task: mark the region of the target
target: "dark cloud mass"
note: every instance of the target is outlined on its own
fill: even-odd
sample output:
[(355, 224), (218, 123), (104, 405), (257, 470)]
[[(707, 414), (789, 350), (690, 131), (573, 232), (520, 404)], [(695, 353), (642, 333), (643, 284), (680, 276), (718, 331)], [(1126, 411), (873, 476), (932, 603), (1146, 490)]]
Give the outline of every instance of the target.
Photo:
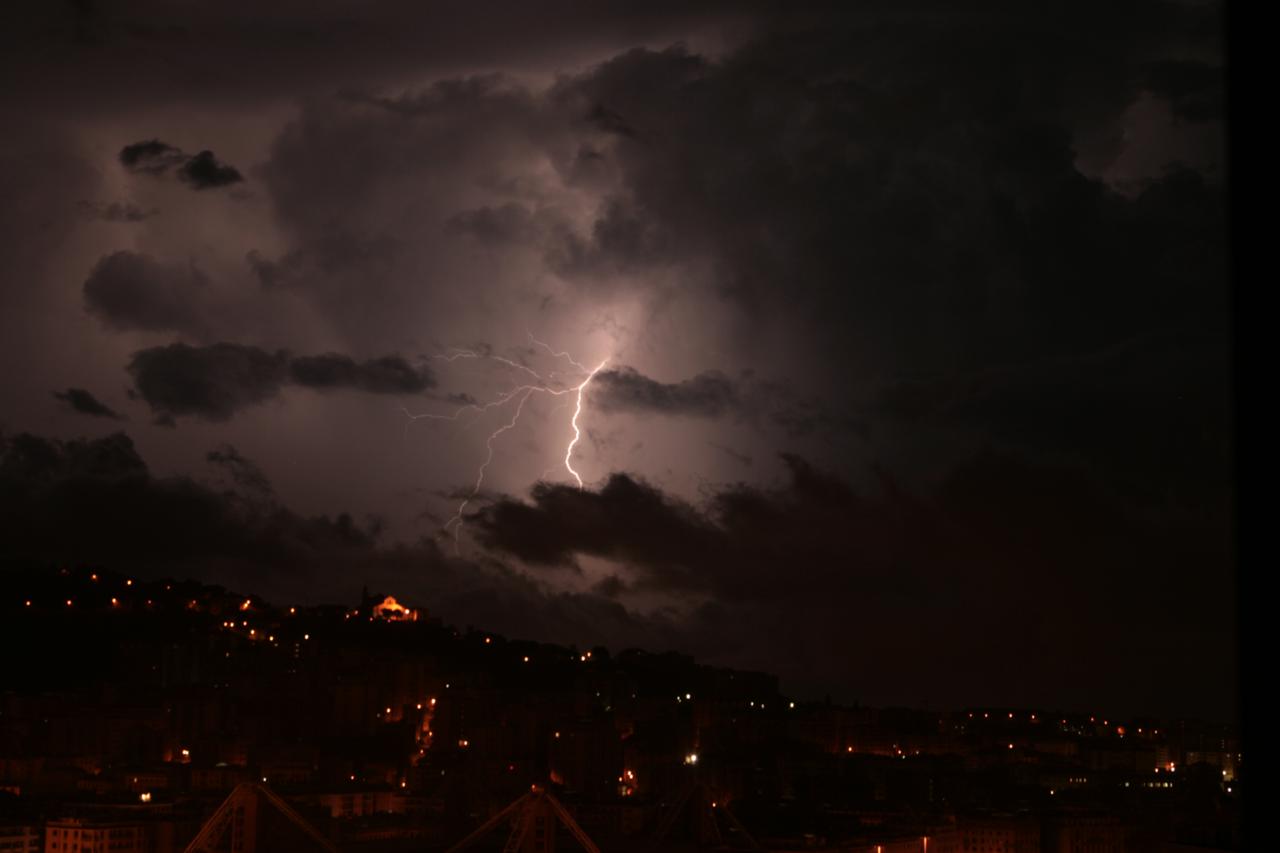
[(223, 342), (198, 348), (178, 342), (135, 352), (128, 366), (139, 396), (158, 414), (173, 416), (189, 415), (213, 421), (226, 421), (238, 410), (277, 398), (284, 386), (291, 384), (321, 390), (349, 389), (376, 394), (412, 394), (431, 388), (435, 381), (425, 368), (414, 368), (398, 355), (357, 362), (348, 356), (331, 353), (318, 356), (291, 357), (285, 350), (270, 352), (256, 347)]
[[(704, 597), (709, 602), (691, 620), (725, 632), (791, 679), (819, 688), (817, 673), (843, 672), (848, 684), (889, 685), (909, 696), (912, 683), (951, 691), (970, 678), (974, 690), (1017, 694), (996, 672), (984, 675), (965, 662), (995, 656), (1015, 671), (1069, 674), (1089, 671), (1090, 690), (1124, 693), (1137, 702), (1172, 702), (1179, 668), (1170, 661), (1190, 653), (1205, 667), (1231, 659), (1229, 584), (1214, 582), (1212, 616), (1203, 608), (1201, 568), (1231, 559), (1226, 519), (1207, 520), (1191, 512), (1157, 519), (1136, 513), (1081, 468), (1031, 466), (1012, 457), (984, 454), (966, 462), (931, 496), (907, 493), (882, 472), (879, 488), (867, 494), (795, 457), (786, 457), (791, 481), (780, 487), (737, 486), (713, 493), (705, 505), (692, 505), (634, 477), (616, 473), (597, 491), (543, 483), (534, 488), (529, 502), (503, 499), (480, 511), (476, 521), (488, 546), (533, 566), (572, 567), (585, 555), (622, 565), (635, 588)], [(736, 617), (753, 619), (751, 631), (729, 628)], [(1224, 672), (1215, 689), (1226, 689), (1233, 676)], [(900, 672), (903, 657), (913, 661), (909, 672)], [(1144, 638), (1137, 646), (1127, 639), (1132, 631)], [(1197, 638), (1191, 652), (1187, 630)]]
[[(168, 561), (176, 568), (202, 575), (224, 564), (246, 581), (255, 579), (272, 583), (271, 574), (302, 571), (308, 557), (331, 550), (334, 559), (371, 548), (369, 536), (349, 517), (303, 519), (285, 510), (263, 512), (244, 502), (237, 492), (220, 492), (187, 477), (154, 478), (127, 435), (118, 433), (99, 439), (62, 442), (27, 434), (0, 437), (0, 515), (14, 535), (4, 537), (3, 556), (10, 559), (26, 557), (78, 560), (160, 571)], [(75, 538), (57, 535), (69, 524), (79, 532)], [(56, 555), (47, 547), (60, 541)]]
[(206, 461), (226, 472), (234, 486), (248, 493), (265, 497), (269, 497), (274, 493), (269, 480), (261, 469), (252, 461), (243, 456), (234, 446), (227, 444), (206, 453)]
[(865, 437), (865, 427), (851, 411), (842, 410), (842, 400), (802, 396), (784, 383), (764, 381), (748, 374), (732, 378), (719, 371), (705, 371), (690, 378), (671, 383), (660, 382), (628, 366), (601, 370), (592, 380), (587, 392), (593, 410), (606, 414), (660, 415), (673, 417), (724, 418), (751, 424), (757, 428), (776, 427), (793, 439), (815, 434)]
[(214, 421), (226, 421), (238, 410), (277, 397), (288, 376), (288, 355), (283, 350), (272, 353), (254, 347), (228, 343), (219, 343), (205, 347), (193, 347), (179, 342), (136, 352), (127, 366), (139, 395), (154, 411), (172, 416), (192, 415)]
[[(229, 446), (208, 453), (209, 462), (229, 472), (230, 486), (219, 490), (190, 477), (154, 477), (125, 434), (65, 442), (22, 434), (0, 437), (0, 523), (12, 534), (0, 540), (0, 561), (30, 558), (80, 560), (131, 572), (208, 578), (302, 601), (354, 595), (363, 582), (421, 597), (448, 620), (496, 620), (531, 637), (578, 642), (585, 635), (611, 643), (670, 643), (714, 659), (756, 662), (782, 674), (792, 689), (918, 701), (919, 691), (1035, 705), (1046, 688), (1005, 673), (1038, 671), (1073, 684), (1077, 702), (1202, 709), (1235, 678), (1223, 625), (1230, 620), (1230, 589), (1200, 583), (1202, 564), (1223, 559), (1226, 530), (1191, 520), (1134, 519), (1081, 471), (1037, 469), (999, 455), (973, 458), (932, 496), (909, 495), (887, 478), (867, 494), (797, 458), (788, 457), (789, 481), (773, 487), (738, 486), (715, 493), (704, 505), (692, 505), (632, 476), (617, 473), (599, 491), (541, 484), (526, 502), (503, 498), (473, 519), (497, 550), (533, 565), (562, 564), (578, 555), (606, 556), (622, 566), (585, 594), (562, 594), (502, 563), (449, 558), (432, 541), (396, 547), (379, 543), (373, 524), (359, 524), (348, 515), (301, 517), (275, 502), (258, 468)], [(697, 595), (703, 601), (687, 619), (636, 616), (615, 600), (636, 588)], [(1003, 662), (998, 672), (974, 665), (990, 655)], [(1027, 599), (1029, 583), (1052, 595)], [(1193, 687), (1185, 677), (1189, 665), (1199, 674)], [(70, 525), (77, 537), (56, 536)]]
[(211, 151), (206, 150), (200, 152), (185, 162), (178, 170), (178, 177), (196, 189), (205, 189), (226, 186), (243, 181), (243, 177), (237, 169), (217, 160)]
[(182, 151), (157, 139), (126, 145), (119, 153), (120, 163), (131, 171), (139, 171), (158, 175), (183, 162), (187, 157)]
[(79, 388), (69, 388), (62, 392), (54, 392), (53, 396), (64, 403), (72, 410), (79, 413), (95, 417), (101, 417), (120, 420), (122, 416), (101, 402), (87, 390)]
[(119, 156), (120, 163), (131, 172), (139, 172), (158, 177), (167, 174), (171, 169), (180, 180), (197, 190), (226, 186), (243, 181), (243, 177), (237, 169), (216, 159), (212, 151), (204, 150), (194, 155), (188, 155), (180, 149), (155, 139), (127, 145), (121, 150)]
[(601, 371), (591, 382), (591, 401), (604, 412), (650, 412), (668, 415), (681, 415), (714, 417), (722, 415), (734, 408), (739, 402), (733, 383), (729, 378), (717, 372), (704, 372), (690, 379), (671, 384), (661, 383), (641, 374), (633, 368), (623, 367)]
[(374, 522), (360, 523), (347, 514), (302, 517), (276, 502), (259, 468), (228, 445), (209, 452), (207, 461), (229, 474), (229, 486), (220, 489), (191, 476), (159, 477), (153, 475), (128, 436), (120, 432), (100, 439), (60, 441), (25, 433), (0, 435), (0, 530), (0, 568), (23, 561), (84, 563), (149, 577), (193, 577), (285, 601), (324, 604), (358, 598), (362, 586), (394, 590), (408, 600), (429, 601), (433, 613), (460, 624), (504, 624), (521, 635), (559, 642), (581, 642), (583, 637), (605, 637), (625, 645), (666, 630), (661, 623), (634, 617), (618, 604), (600, 596), (557, 593), (496, 563), (451, 559), (431, 540), (403, 546), (379, 543)]
[(434, 384), (430, 374), (420, 368), (415, 368), (398, 356), (388, 356), (359, 363), (348, 356), (332, 353), (325, 355), (294, 358), (290, 365), (290, 376), (293, 382), (302, 386), (320, 389), (347, 388), (382, 394), (410, 394), (425, 391)]
[(200, 336), (206, 334), (208, 279), (193, 265), (182, 266), (163, 263), (146, 254), (123, 250), (103, 257), (93, 267), (82, 286), (85, 308), (111, 327), (122, 330), (178, 331)]

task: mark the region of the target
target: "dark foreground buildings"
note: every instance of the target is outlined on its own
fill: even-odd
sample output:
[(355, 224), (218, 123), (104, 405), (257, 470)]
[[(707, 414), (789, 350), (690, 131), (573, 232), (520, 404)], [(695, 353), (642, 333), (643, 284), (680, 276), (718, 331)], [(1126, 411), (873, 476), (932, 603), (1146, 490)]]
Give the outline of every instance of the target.
[(353, 609), (283, 607), (190, 582), (145, 582), (79, 569), (13, 574), (2, 609), (5, 661), (0, 696), (0, 851), (139, 853), (182, 851), (201, 833), (212, 850), (444, 851), (513, 802), (534, 803), (539, 811), (514, 810), (470, 849), (575, 850), (581, 842), (547, 803), (561, 804), (566, 818), (601, 850), (757, 849), (886, 853), (1111, 853), (1242, 848), (1239, 809), (1244, 767), (1235, 731), (1219, 725), (1002, 708), (975, 708), (949, 712), (844, 707), (783, 696), (773, 676), (701, 666), (683, 655), (557, 647), (453, 628), (380, 593)]

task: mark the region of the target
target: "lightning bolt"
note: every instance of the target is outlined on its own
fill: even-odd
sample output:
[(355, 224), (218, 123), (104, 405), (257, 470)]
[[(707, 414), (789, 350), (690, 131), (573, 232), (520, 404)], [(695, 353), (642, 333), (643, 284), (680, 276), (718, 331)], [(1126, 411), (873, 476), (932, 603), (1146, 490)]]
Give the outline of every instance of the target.
[(493, 456), (493, 443), (500, 435), (516, 426), (525, 404), (534, 391), (531, 387), (522, 396), (510, 421), (492, 432), (486, 441), (486, 458), (478, 469), (476, 481), (472, 491), (459, 505), (455, 514), (444, 526), (446, 532), (451, 525), (457, 524), (454, 532), (455, 538), (455, 550), (457, 549), (459, 532), (462, 526), (464, 510), (479, 492), (483, 484), (484, 476)]
[[(402, 409), (407, 418), (406, 427), (419, 420), (458, 421), (465, 413), (474, 412), (477, 419), (487, 411), (501, 408), (517, 400), (512, 417), (490, 433), (485, 442), (486, 456), (478, 468), (474, 487), (461, 501), (454, 514), (442, 527), (446, 531), (453, 527), (455, 553), (459, 550), (459, 539), (466, 509), (481, 491), (487, 471), (493, 460), (495, 442), (499, 437), (517, 426), (527, 402), (535, 393), (556, 396), (576, 395), (574, 415), (571, 420), (573, 436), (566, 446), (563, 464), (580, 489), (583, 485), (582, 477), (572, 464), (572, 454), (581, 438), (580, 418), (583, 407), (585, 390), (592, 380), (609, 363), (607, 358), (592, 369), (577, 361), (568, 353), (555, 350), (529, 333), (530, 342), (544, 350), (554, 358), (566, 360), (575, 370), (571, 373), (550, 370), (545, 376), (527, 365), (499, 355), (471, 350), (457, 349), (434, 358), (452, 363), (460, 359), (482, 359), (496, 362), (529, 375), (536, 381), (519, 384), (501, 393), (487, 403), (465, 403), (450, 413), (415, 413)], [(583, 376), (577, 385), (566, 386), (556, 381), (555, 376)], [(554, 468), (543, 473), (545, 478)]]
[(532, 333), (527, 330), (528, 337), (532, 343), (546, 350), (554, 357), (565, 359), (581, 372), (585, 373), (589, 372), (585, 366), (575, 360), (566, 352), (559, 352), (555, 350), (547, 344), (534, 337)]
[(574, 436), (567, 446), (564, 461), (565, 468), (573, 475), (579, 488), (583, 487), (583, 482), (578, 472), (572, 467), (571, 458), (573, 450), (580, 438), (578, 419), (581, 413), (583, 393), (586, 387), (595, 376), (607, 363), (608, 359), (605, 359), (587, 375), (586, 379), (577, 387), (577, 398), (575, 411), (572, 420), (572, 425), (574, 432)]

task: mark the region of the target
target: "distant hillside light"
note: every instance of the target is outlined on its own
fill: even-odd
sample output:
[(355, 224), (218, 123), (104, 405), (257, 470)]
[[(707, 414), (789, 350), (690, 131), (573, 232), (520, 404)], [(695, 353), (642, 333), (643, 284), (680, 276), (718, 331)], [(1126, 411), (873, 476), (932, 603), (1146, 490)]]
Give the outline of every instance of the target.
[(372, 612), (372, 617), (390, 621), (417, 621), (419, 613), (400, 604), (394, 596), (387, 595), (381, 603), (374, 606)]

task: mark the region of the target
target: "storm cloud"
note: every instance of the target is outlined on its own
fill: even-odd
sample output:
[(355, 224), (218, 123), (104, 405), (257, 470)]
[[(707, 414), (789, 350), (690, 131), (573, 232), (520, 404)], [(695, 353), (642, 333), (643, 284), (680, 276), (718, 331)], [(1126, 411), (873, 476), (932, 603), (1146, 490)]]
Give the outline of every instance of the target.
[(213, 421), (226, 421), (239, 409), (275, 398), (288, 379), (288, 355), (285, 351), (270, 352), (254, 347), (228, 343), (219, 343), (205, 347), (193, 347), (179, 342), (136, 352), (128, 364), (138, 395), (157, 413), (172, 416), (190, 415)]
[(0, 524), (9, 534), (0, 538), (0, 567), (42, 565), (52, 560), (88, 564), (150, 578), (194, 578), (286, 602), (323, 604), (358, 600), (362, 586), (393, 591), (404, 600), (424, 603), (436, 615), (460, 624), (505, 625), (518, 636), (569, 644), (604, 640), (627, 645), (671, 631), (663, 620), (641, 617), (602, 596), (557, 592), (496, 562), (451, 558), (433, 539), (402, 546), (379, 541), (376, 519), (359, 521), (349, 514), (303, 516), (278, 503), (259, 467), (228, 445), (209, 452), (206, 459), (218, 470), (229, 472), (230, 483), (221, 488), (197, 476), (160, 477), (152, 473), (127, 434), (63, 441), (25, 433), (0, 435)]
[(163, 263), (146, 254), (123, 250), (102, 257), (93, 267), (82, 286), (85, 308), (109, 327), (121, 330), (179, 331), (198, 336), (207, 334), (209, 281), (195, 266)]
[(227, 186), (244, 180), (238, 169), (217, 160), (212, 151), (204, 150), (194, 155), (188, 155), (180, 149), (156, 139), (126, 145), (119, 153), (119, 161), (129, 171), (159, 177), (172, 172), (179, 180), (198, 190)]
[(64, 403), (73, 411), (95, 417), (101, 417), (118, 420), (123, 417), (118, 413), (100, 401), (89, 391), (79, 388), (69, 388), (62, 392), (54, 392), (53, 396)]
[(290, 362), (290, 378), (295, 384), (320, 390), (346, 388), (378, 394), (413, 394), (427, 390), (433, 383), (431, 376), (422, 368), (415, 368), (399, 356), (389, 356), (358, 362), (346, 355), (328, 353), (323, 355), (296, 357)]
[(705, 372), (677, 383), (662, 383), (641, 374), (633, 368), (622, 367), (603, 370), (593, 378), (590, 390), (592, 403), (605, 412), (650, 412), (667, 415), (680, 415), (714, 417), (725, 414), (740, 403), (732, 380), (719, 372)]
[[(1200, 660), (1229, 661), (1230, 591), (1217, 585), (1211, 594), (1222, 611), (1208, 619), (1198, 602), (1200, 566), (1228, 560), (1231, 536), (1222, 519), (1207, 520), (1193, 511), (1155, 519), (1119, 498), (1085, 470), (1074, 467), (1045, 468), (1010, 456), (983, 454), (966, 461), (931, 495), (908, 492), (882, 471), (876, 489), (863, 491), (797, 457), (786, 457), (790, 478), (770, 487), (742, 485), (715, 490), (695, 505), (631, 475), (615, 474), (596, 490), (540, 483), (526, 500), (506, 498), (483, 508), (473, 519), (487, 545), (546, 574), (581, 570), (581, 559), (607, 560), (621, 569), (611, 588), (657, 592), (707, 602), (689, 616), (689, 623), (722, 632), (791, 680), (817, 686), (813, 672), (838, 671), (904, 692), (963, 681), (992, 693), (1019, 693), (994, 673), (981, 674), (962, 662), (992, 655), (1022, 671), (1089, 672), (1091, 683), (1151, 703), (1177, 679), (1175, 666), (1153, 676), (1150, 663), (1190, 653), (1184, 631), (1194, 630)], [(1054, 602), (1027, 601), (1027, 587), (1053, 590)], [(892, 664), (904, 654), (916, 661), (909, 674)], [(1135, 627), (1144, 638), (1138, 649), (1124, 639)], [(1151, 605), (1136, 613), (1129, 604), (1137, 599)], [(750, 632), (731, 626), (739, 618), (753, 626)]]
[(138, 394), (157, 414), (171, 416), (193, 416), (212, 421), (226, 421), (241, 409), (277, 398), (287, 384), (324, 391), (349, 389), (376, 394), (409, 394), (424, 391), (435, 383), (427, 369), (414, 367), (398, 356), (387, 356), (360, 362), (340, 354), (293, 357), (285, 350), (269, 351), (257, 347), (223, 342), (198, 348), (180, 342), (135, 352), (128, 366)]

